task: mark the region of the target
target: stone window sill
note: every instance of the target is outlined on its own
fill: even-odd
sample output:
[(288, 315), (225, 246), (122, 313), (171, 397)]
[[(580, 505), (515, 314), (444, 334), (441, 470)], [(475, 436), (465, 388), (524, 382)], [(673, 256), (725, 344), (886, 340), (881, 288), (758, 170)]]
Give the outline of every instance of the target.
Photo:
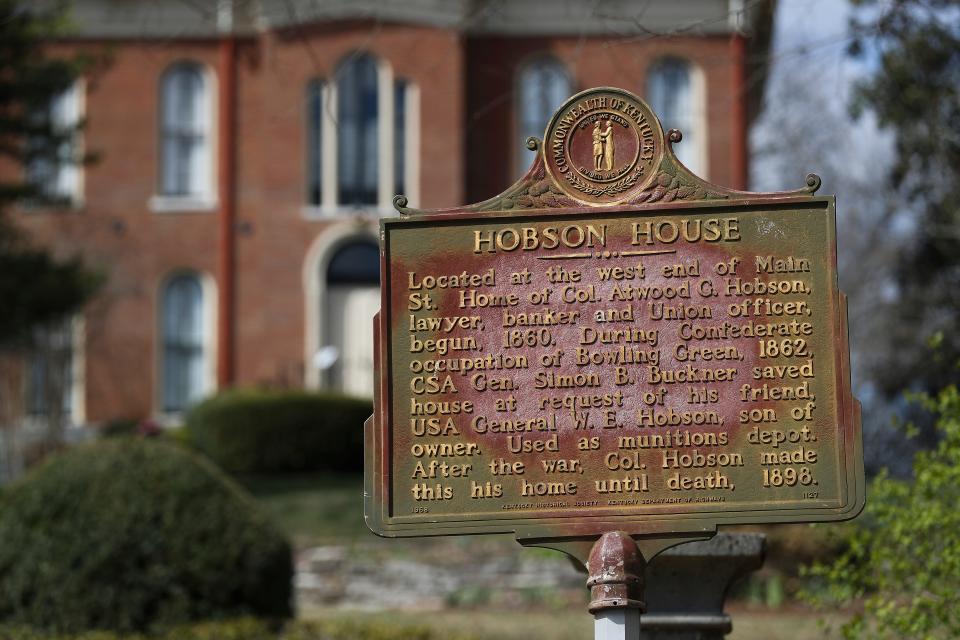
[(158, 196), (150, 197), (149, 203), (149, 207), (152, 212), (159, 213), (174, 213), (207, 212), (215, 210), (217, 206), (216, 200), (203, 196)]

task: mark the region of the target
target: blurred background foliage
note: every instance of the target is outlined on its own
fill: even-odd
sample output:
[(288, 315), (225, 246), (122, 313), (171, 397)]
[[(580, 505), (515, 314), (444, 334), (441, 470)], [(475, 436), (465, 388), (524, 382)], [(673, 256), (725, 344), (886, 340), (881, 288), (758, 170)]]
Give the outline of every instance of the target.
[(330, 393), (270, 390), (235, 390), (218, 394), (198, 404), (189, 411), (185, 423), (185, 435), (188, 441), (226, 471), (236, 474), (261, 474), (318, 471), (360, 473), (363, 468), (363, 423), (373, 412), (372, 401)]
[(915, 455), (913, 477), (907, 480), (893, 478), (884, 472), (873, 480), (865, 512), (846, 532), (838, 554), (831, 556), (817, 555), (804, 575), (808, 577), (805, 598), (824, 608), (848, 607), (856, 602), (855, 614), (840, 627), (844, 638), (960, 638), (960, 609), (956, 604), (960, 591), (960, 410), (960, 394), (954, 385), (933, 396), (922, 394), (915, 400), (934, 416), (939, 442), (933, 449), (921, 451)]
[[(43, 48), (48, 39), (69, 28), (62, 9), (56, 2), (44, 9), (23, 10), (22, 1), (0, 0), (0, 154), (0, 158), (24, 166), (63, 161), (82, 163), (92, 159), (85, 157), (61, 158), (64, 143), (76, 135), (77, 131), (56, 126), (50, 118), (36, 116), (45, 111), (52, 98), (70, 86), (82, 72), (92, 70), (98, 62), (86, 56), (47, 57)], [(7, 208), (14, 202), (44, 197), (35, 184), (27, 180), (25, 172), (0, 183), (0, 298), (3, 302), (3, 311), (0, 315), (0, 347), (22, 346), (29, 343), (38, 327), (56, 323), (80, 308), (94, 292), (100, 279), (98, 275), (84, 268), (79, 259), (54, 257), (47, 250), (34, 246), (7, 218)]]

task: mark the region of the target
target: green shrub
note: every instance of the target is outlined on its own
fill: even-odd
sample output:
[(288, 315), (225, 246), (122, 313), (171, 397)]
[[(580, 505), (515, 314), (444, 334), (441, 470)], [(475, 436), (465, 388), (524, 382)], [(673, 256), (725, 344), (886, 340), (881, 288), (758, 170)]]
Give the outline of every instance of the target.
[(806, 595), (811, 601), (834, 609), (859, 602), (861, 610), (841, 628), (844, 638), (899, 639), (960, 638), (960, 609), (957, 605), (957, 595), (960, 591), (960, 430), (960, 390), (951, 385), (934, 396), (919, 396), (923, 407), (935, 415), (940, 440), (934, 449), (917, 453), (913, 460), (913, 477), (905, 482), (881, 473), (871, 484), (866, 509), (847, 538), (847, 549), (840, 557), (811, 566), (808, 573), (821, 582), (819, 591), (810, 590)]
[(282, 640), (441, 640), (452, 640), (448, 634), (443, 634), (424, 626), (401, 626), (379, 622), (371, 622), (336, 620), (305, 622), (292, 626), (281, 636)]
[(382, 622), (350, 622), (337, 620), (305, 622), (301, 621), (291, 622), (281, 630), (261, 620), (246, 618), (235, 620), (203, 623), (177, 627), (151, 636), (120, 634), (109, 632), (93, 632), (76, 635), (47, 634), (25, 627), (0, 627), (0, 640), (442, 640), (468, 640), (468, 636), (451, 637), (449, 633), (441, 633), (422, 626), (389, 625)]
[(290, 545), (267, 521), (244, 492), (208, 462), (181, 447), (155, 440), (120, 438), (79, 446), (49, 460), (0, 496), (0, 620), (63, 632), (97, 629), (131, 631), (158, 628), (193, 620), (244, 615), (282, 618), (290, 615), (292, 566)]
[(99, 435), (103, 437), (125, 437), (137, 435), (137, 430), (140, 420), (131, 418), (118, 418), (106, 422), (99, 430)]
[(361, 471), (363, 464), (363, 422), (373, 413), (370, 401), (332, 394), (282, 391), (241, 390), (222, 393), (199, 404), (188, 414), (186, 425), (190, 442), (224, 469), (232, 473), (245, 474), (311, 471)]

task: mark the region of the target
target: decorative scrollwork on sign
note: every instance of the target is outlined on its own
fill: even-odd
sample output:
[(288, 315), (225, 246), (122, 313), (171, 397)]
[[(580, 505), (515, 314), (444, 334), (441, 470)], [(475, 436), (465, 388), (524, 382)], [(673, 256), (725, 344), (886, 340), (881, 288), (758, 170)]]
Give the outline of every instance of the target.
[(408, 207), (408, 199), (405, 195), (399, 194), (394, 196), (393, 201), (393, 207), (403, 216), (411, 215), (411, 211)]
[(512, 209), (516, 208), (529, 209), (567, 207), (575, 205), (560, 189), (553, 184), (551, 180), (544, 178), (531, 184), (524, 190), (502, 200), (499, 205), (506, 209)]
[(702, 185), (694, 183), (666, 170), (660, 170), (652, 186), (640, 192), (631, 201), (636, 203), (669, 202), (675, 200), (694, 200), (727, 199), (729, 195), (705, 189)]

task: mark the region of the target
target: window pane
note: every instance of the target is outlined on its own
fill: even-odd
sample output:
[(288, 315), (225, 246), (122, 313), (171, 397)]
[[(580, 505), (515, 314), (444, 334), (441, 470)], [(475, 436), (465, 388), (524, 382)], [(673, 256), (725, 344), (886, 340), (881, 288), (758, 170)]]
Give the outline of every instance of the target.
[(349, 58), (337, 71), (338, 121), (338, 202), (345, 205), (373, 205), (377, 203), (378, 189), (378, 77), (376, 61), (366, 54)]
[(62, 415), (69, 417), (72, 405), (73, 377), (72, 373), (74, 341), (73, 322), (71, 318), (52, 327), (35, 331), (33, 349), (28, 358), (26, 397), (27, 412), (32, 415), (50, 415), (51, 403), (59, 402)]
[(203, 317), (203, 302), (202, 287), (198, 279), (191, 275), (182, 275), (174, 278), (168, 282), (162, 295), (163, 375), (162, 397), (164, 410), (170, 412), (182, 411), (202, 396), (206, 390)]
[(160, 186), (162, 194), (175, 196), (206, 195), (209, 183), (209, 145), (206, 86), (202, 72), (195, 65), (181, 64), (167, 71), (161, 83), (161, 139)]
[(322, 173), (323, 169), (322, 160), (322, 140), (323, 128), (322, 124), (323, 112), (323, 81), (315, 80), (308, 83), (306, 98), (306, 167), (307, 175), (306, 186), (307, 192), (306, 196), (308, 205), (320, 206), (322, 200)]
[(368, 284), (379, 285), (379, 249), (377, 245), (370, 242), (353, 242), (340, 248), (331, 259), (327, 269), (327, 282), (332, 285), (339, 284)]
[(79, 122), (79, 87), (77, 82), (67, 89), (53, 96), (45, 108), (34, 116), (38, 122), (49, 126), (49, 131), (56, 136), (62, 136), (62, 140), (51, 149), (47, 140), (38, 139), (27, 142), (35, 149), (43, 153), (31, 161), (26, 169), (27, 180), (37, 189), (43, 198), (53, 200), (67, 200), (79, 197), (79, 169), (76, 164), (76, 128)]
[(406, 123), (407, 83), (403, 80), (397, 80), (394, 87), (394, 194), (406, 194)]
[(187, 193), (192, 194), (201, 194), (205, 192), (206, 177), (204, 169), (207, 165), (206, 160), (206, 145), (202, 143), (202, 139), (195, 136), (185, 138), (184, 143), (186, 151), (187, 165), (189, 168), (185, 170), (182, 180), (188, 185)]
[(549, 119), (553, 113), (572, 92), (569, 77), (564, 66), (554, 58), (544, 57), (523, 66), (518, 80), (519, 84), (518, 119), (519, 126), (518, 157), (517, 167), (519, 174), (525, 173), (531, 162), (533, 156), (526, 146), (526, 139), (531, 136), (542, 137)]
[(697, 131), (691, 68), (687, 63), (681, 60), (669, 59), (658, 62), (651, 70), (647, 82), (647, 95), (651, 106), (660, 119), (665, 129), (675, 128), (681, 130), (684, 140), (674, 148), (679, 160), (695, 173), (701, 173), (699, 148), (701, 132)]

